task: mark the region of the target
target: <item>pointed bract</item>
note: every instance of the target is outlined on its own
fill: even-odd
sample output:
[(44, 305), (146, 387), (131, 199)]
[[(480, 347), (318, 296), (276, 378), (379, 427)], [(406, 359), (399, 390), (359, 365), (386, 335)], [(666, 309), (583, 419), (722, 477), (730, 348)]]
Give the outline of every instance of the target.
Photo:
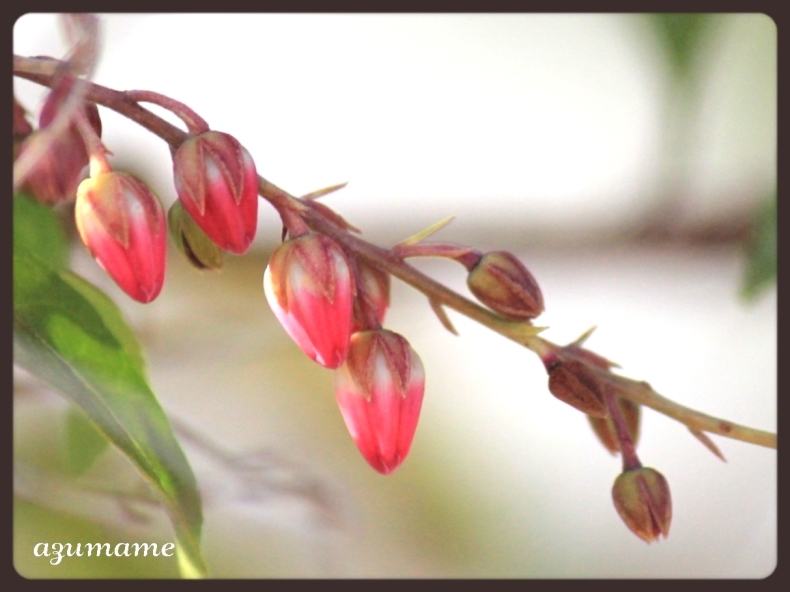
[(288, 334), (311, 359), (328, 368), (336, 368), (342, 364), (347, 355), (351, 330), (352, 303), (356, 292), (353, 279), (346, 256), (336, 243), (322, 234), (309, 233), (300, 237), (286, 241), (272, 254), (264, 274), (263, 284), (266, 297), (272, 310)]
[(221, 248), (237, 254), (245, 253), (254, 239), (257, 227), (258, 193), (258, 179), (255, 165), (249, 153), (230, 135), (215, 131), (208, 131), (185, 140), (174, 154), (174, 178), (177, 194), (185, 209), (205, 233)]
[(422, 362), (403, 336), (387, 330), (357, 332), (352, 336), (349, 353), (345, 363), (335, 372), (335, 389), (336, 399), (349, 432), (366, 461), (379, 472), (386, 475), (395, 470), (407, 457), (415, 434), (424, 394), (425, 378)]
[(75, 207), (75, 220), (80, 237), (92, 255), (101, 266), (128, 295), (139, 302), (147, 303), (156, 298), (160, 292), (164, 281), (166, 244), (166, 225), (164, 212), (158, 199), (142, 181), (128, 174), (117, 172), (108, 172), (85, 180), (79, 185)]

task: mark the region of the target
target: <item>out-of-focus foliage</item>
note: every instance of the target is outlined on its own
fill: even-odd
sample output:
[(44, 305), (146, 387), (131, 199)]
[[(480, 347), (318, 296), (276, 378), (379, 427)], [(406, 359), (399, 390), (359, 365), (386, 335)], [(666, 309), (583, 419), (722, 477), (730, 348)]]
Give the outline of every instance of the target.
[[(20, 231), (15, 233), (13, 268), (14, 272), (14, 361), (25, 370), (49, 383), (69, 400), (79, 406), (102, 433), (125, 453), (164, 498), (179, 544), (179, 560), (185, 574), (198, 575), (204, 572), (199, 543), (202, 520), (201, 502), (193, 473), (154, 394), (148, 385), (140, 346), (114, 302), (96, 287), (70, 271), (58, 268), (65, 258), (64, 240), (37, 241), (39, 229), (49, 230), (51, 235), (58, 236), (57, 221), (50, 212), (17, 196), (15, 200), (14, 224)], [(48, 263), (50, 257), (54, 258), (55, 268)], [(95, 437), (91, 448), (98, 448)]]
[(19, 246), (23, 247), (54, 268), (62, 268), (66, 265), (68, 252), (65, 234), (55, 211), (50, 207), (46, 206), (23, 194), (19, 194), (13, 198), (13, 231), (14, 251)]
[(647, 15), (657, 31), (666, 48), (669, 60), (674, 72), (681, 78), (686, 76), (690, 70), (694, 54), (698, 48), (701, 40), (710, 30), (715, 20), (716, 15), (701, 13), (654, 13)]
[(101, 453), (107, 449), (108, 441), (85, 416), (82, 412), (74, 408), (70, 408), (66, 417), (66, 463), (69, 472), (74, 475), (79, 475), (89, 468)]
[(747, 300), (753, 300), (766, 288), (776, 282), (777, 273), (777, 203), (775, 193), (756, 216), (751, 235), (746, 245), (747, 264), (744, 275), (742, 291), (742, 296)]
[[(666, 49), (666, 55), (679, 86), (689, 81), (696, 53), (718, 26), (722, 15), (701, 13), (654, 13), (647, 16)], [(776, 231), (776, 199), (775, 194), (767, 204), (756, 211), (750, 235), (744, 247), (747, 255), (746, 267), (741, 294), (745, 300), (752, 300), (765, 288), (773, 284), (776, 279), (777, 238)]]

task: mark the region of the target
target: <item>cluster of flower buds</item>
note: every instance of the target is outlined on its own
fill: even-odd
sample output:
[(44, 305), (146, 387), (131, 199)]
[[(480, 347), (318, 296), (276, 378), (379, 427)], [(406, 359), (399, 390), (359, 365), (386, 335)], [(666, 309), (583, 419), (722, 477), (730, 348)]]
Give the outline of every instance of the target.
[[(617, 365), (603, 357), (581, 346), (583, 342), (589, 335), (589, 331), (575, 342), (565, 346), (563, 350), (565, 355), (589, 365), (586, 374), (591, 374), (591, 368), (596, 367), (606, 372)], [(604, 417), (588, 414), (588, 420), (595, 434), (607, 450), (614, 455), (621, 451), (612, 417), (608, 414)], [(641, 415), (641, 406), (633, 401), (619, 397), (614, 398), (626, 425), (631, 442), (635, 445), (639, 438)], [(597, 383), (599, 393), (601, 385)]]
[(593, 330), (590, 330), (574, 342), (565, 346), (547, 349), (541, 357), (549, 376), (549, 390), (554, 396), (586, 414), (594, 433), (609, 452), (622, 456), (623, 471), (615, 481), (612, 492), (615, 508), (625, 524), (632, 532), (648, 543), (668, 534), (672, 511), (669, 487), (665, 478), (655, 469), (642, 467), (636, 452), (636, 445), (639, 435), (641, 408), (639, 404), (616, 395), (616, 386), (610, 371), (616, 364), (581, 346)]
[[(545, 344), (541, 357), (548, 374), (548, 390), (556, 398), (585, 413), (596, 435), (611, 453), (622, 455), (624, 472), (617, 478), (613, 490), (615, 508), (627, 526), (637, 535), (647, 541), (655, 540), (660, 535), (667, 536), (671, 519), (671, 500), (668, 485), (663, 476), (653, 469), (642, 468), (635, 451), (635, 443), (639, 435), (640, 406), (632, 401), (615, 396), (613, 386), (607, 381), (614, 363), (582, 346), (591, 330), (572, 343), (563, 347)], [(517, 321), (529, 322), (544, 311), (543, 297), (537, 281), (523, 263), (514, 254), (504, 251), (480, 252), (474, 249), (450, 243), (427, 243), (422, 240), (448, 223), (449, 218), (401, 242), (392, 249), (400, 257), (430, 256), (450, 258), (464, 265), (468, 271), (467, 285), (479, 301), (503, 317)]]
[[(247, 150), (232, 135), (212, 130), (193, 110), (165, 96), (146, 91), (127, 91), (124, 100), (152, 102), (172, 111), (187, 125), (187, 137), (173, 152), (173, 178), (177, 198), (166, 215), (159, 199), (140, 178), (111, 169), (101, 140), (102, 124), (96, 104), (77, 100), (77, 81), (72, 74), (59, 72), (40, 112), (36, 131), (27, 120), (25, 109), (13, 98), (14, 158), (25, 157), (15, 174), (24, 181), (22, 188), (42, 203), (54, 205), (73, 198), (77, 233), (95, 260), (128, 296), (144, 304), (155, 299), (164, 287), (167, 230), (179, 250), (197, 269), (208, 270), (222, 268), (225, 251), (241, 255), (249, 250), (257, 231), (258, 177), (255, 163)], [(343, 186), (338, 184), (302, 197), (301, 203), (275, 204), (284, 221), (283, 243), (273, 253), (263, 275), (264, 293), (275, 316), (292, 339), (310, 359), (334, 372), (334, 394), (346, 427), (365, 460), (379, 473), (390, 474), (402, 464), (411, 449), (424, 397), (425, 375), (422, 362), (405, 337), (382, 327), (390, 302), (390, 274), (365, 258), (378, 259), (370, 251), (357, 254), (347, 241), (310, 230), (301, 213), (308, 207), (330, 225), (345, 231), (358, 230), (316, 199)], [(483, 252), (455, 244), (423, 240), (450, 222), (451, 217), (393, 246), (388, 255), (398, 259), (420, 256), (451, 258), (465, 266), (469, 291), (489, 310), (482, 315), (538, 353), (548, 374), (548, 390), (553, 396), (585, 414), (597, 438), (612, 455), (620, 455), (623, 467), (611, 490), (615, 509), (629, 529), (647, 543), (668, 535), (672, 514), (672, 502), (667, 480), (655, 469), (643, 467), (635, 451), (640, 429), (641, 407), (610, 369), (617, 365), (582, 346), (591, 331), (565, 347), (530, 338), (541, 330), (530, 325), (545, 310), (542, 292), (531, 272), (515, 255), (506, 251)], [(445, 327), (455, 332), (440, 303), (429, 295), (430, 302)], [(722, 455), (702, 431), (689, 428), (714, 454)], [(466, 303), (478, 313), (481, 307)]]
[(337, 402), (349, 433), (363, 456), (372, 467), (382, 474), (389, 474), (404, 461), (410, 449), (417, 425), (424, 392), (424, 372), (421, 360), (403, 337), (381, 327), (389, 302), (390, 279), (388, 274), (360, 260), (350, 259), (337, 243), (325, 235), (309, 231), (286, 241), (274, 251), (263, 275), (264, 293), (275, 315), (291, 338), (311, 359), (327, 368), (335, 370), (335, 391)]
[[(129, 174), (113, 171), (106, 159), (107, 152), (100, 140), (101, 124), (95, 103), (83, 102), (64, 131), (54, 138), (36, 161), (27, 178), (25, 189), (42, 202), (52, 204), (75, 197), (75, 219), (79, 236), (97, 262), (130, 297), (142, 303), (150, 302), (158, 296), (164, 284), (167, 231), (168, 227), (176, 245), (192, 264), (201, 269), (221, 268), (224, 250), (239, 254), (247, 251), (256, 233), (258, 199), (256, 167), (248, 151), (232, 136), (212, 130), (185, 106), (160, 95), (154, 95), (190, 124), (190, 134), (175, 152), (173, 164), (174, 183), (178, 198), (166, 218), (160, 200), (143, 181)], [(52, 126), (74, 88), (74, 78), (65, 75), (48, 96), (40, 113), (40, 129)], [(32, 133), (20, 105), (14, 102), (15, 139), (24, 139), (19, 149), (20, 154), (35, 149), (36, 133)], [(90, 164), (89, 177), (80, 183), (80, 177), (85, 166)], [(141, 93), (147, 97), (155, 93)]]
[[(409, 451), (418, 419), (424, 391), (424, 372), (420, 359), (402, 336), (381, 328), (389, 303), (390, 278), (386, 272), (362, 260), (349, 258), (337, 244), (326, 236), (298, 228), (289, 228), (293, 237), (275, 250), (264, 273), (264, 291), (272, 309), (286, 331), (309, 357), (325, 367), (336, 369), (335, 391), (337, 400), (349, 431), (366, 460), (379, 472), (387, 474), (400, 465)], [(468, 271), (468, 286), (481, 302), (504, 317), (519, 321), (528, 321), (540, 315), (544, 307), (540, 288), (529, 270), (512, 253), (497, 251), (483, 254), (473, 249), (447, 243), (424, 243), (423, 239), (445, 225), (444, 221), (393, 247), (392, 253), (399, 257), (434, 256), (451, 258), (465, 265)], [(313, 204), (324, 216), (338, 226), (349, 228), (348, 224), (325, 206)], [(282, 218), (288, 227), (288, 216)]]
[[(614, 426), (604, 398), (605, 381), (610, 369), (617, 365), (605, 358), (580, 346), (592, 331), (589, 331), (571, 344), (545, 352), (541, 357), (549, 377), (548, 387), (551, 394), (562, 401), (587, 414), (594, 432), (609, 451), (615, 454), (619, 449)], [(630, 400), (615, 397), (619, 409), (625, 419), (631, 439), (635, 442), (639, 435), (640, 406)]]

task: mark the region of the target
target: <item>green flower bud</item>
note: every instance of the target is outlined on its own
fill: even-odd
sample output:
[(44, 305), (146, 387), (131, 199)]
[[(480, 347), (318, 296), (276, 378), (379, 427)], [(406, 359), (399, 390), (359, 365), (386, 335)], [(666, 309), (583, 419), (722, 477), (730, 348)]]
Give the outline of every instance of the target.
[(467, 278), (467, 284), (472, 293), (485, 305), (504, 316), (519, 320), (527, 320), (539, 316), (544, 309), (542, 293), (534, 277), (518, 258), (506, 251), (496, 251), (484, 254), (470, 272)]
[(658, 539), (662, 535), (667, 538), (672, 515), (671, 494), (665, 477), (654, 469), (644, 467), (637, 469), (623, 472), (616, 479), (612, 490), (612, 494), (615, 507), (620, 516), (630, 530), (648, 543)]
[(177, 247), (186, 257), (189, 262), (198, 269), (205, 270), (220, 269), (223, 265), (224, 251), (213, 242), (203, 231), (186, 211), (180, 201), (175, 201), (168, 213), (168, 226), (170, 234)]

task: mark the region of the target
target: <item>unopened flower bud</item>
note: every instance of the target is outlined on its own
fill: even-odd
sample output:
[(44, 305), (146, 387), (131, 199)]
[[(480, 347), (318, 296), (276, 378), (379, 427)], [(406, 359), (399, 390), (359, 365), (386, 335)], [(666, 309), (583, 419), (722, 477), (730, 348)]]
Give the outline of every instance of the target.
[[(611, 417), (603, 418), (588, 416), (588, 419), (595, 434), (605, 447), (613, 454), (617, 454), (620, 450), (620, 446), (614, 424)], [(632, 442), (635, 446), (638, 440), (640, 429), (641, 409), (641, 405), (630, 400), (620, 397), (616, 397), (616, 401), (623, 417)]]
[(352, 336), (350, 348), (346, 361), (335, 373), (335, 392), (337, 401), (349, 432), (366, 461), (381, 474), (390, 474), (404, 461), (410, 450), (418, 421), (424, 393), (425, 378), (422, 362), (404, 337), (387, 330), (357, 332)]
[(575, 360), (560, 362), (549, 369), (549, 390), (558, 399), (593, 417), (605, 418), (608, 414), (603, 395), (603, 386), (593, 372), (585, 363)]
[(172, 238), (180, 252), (184, 254), (189, 262), (198, 269), (207, 270), (220, 269), (223, 265), (223, 257), (224, 253), (202, 230), (186, 211), (180, 201), (176, 200), (171, 207), (168, 213), (168, 227)]
[(186, 210), (205, 233), (221, 248), (240, 255), (247, 251), (255, 235), (257, 227), (258, 193), (258, 182), (256, 168), (251, 156), (234, 137), (218, 131), (207, 131), (184, 141), (174, 155), (174, 179), (178, 196)]
[[(83, 172), (89, 161), (84, 142), (75, 124), (71, 124), (59, 135), (50, 142), (46, 150), (38, 158), (28, 174), (24, 185), (27, 191), (40, 202), (47, 204), (54, 204), (74, 198)], [(50, 125), (56, 116), (62, 100), (61, 94), (52, 93), (42, 109), (40, 117), (40, 128), (45, 129)], [(96, 106), (92, 103), (85, 103), (82, 108), (88, 120), (99, 136), (101, 132), (101, 123)], [(41, 132), (34, 132), (20, 145), (20, 155), (31, 149), (37, 150)]]
[[(357, 266), (367, 299), (363, 305), (371, 307), (380, 325), (383, 323), (390, 301), (390, 276), (387, 272), (360, 259), (357, 259)], [(352, 333), (362, 330), (365, 326), (364, 318), (360, 318), (359, 310), (356, 306), (352, 319)]]
[(26, 115), (26, 111), (14, 97), (13, 100), (13, 137), (15, 141), (22, 140), (33, 132), (32, 126), (28, 121)]
[(519, 320), (527, 320), (539, 316), (544, 309), (542, 293), (534, 277), (518, 258), (506, 251), (497, 251), (484, 254), (476, 266), (471, 269), (467, 279), (468, 287), (481, 302), (493, 310), (507, 317)]
[(345, 254), (335, 242), (322, 234), (309, 233), (285, 242), (274, 251), (264, 274), (263, 284), (266, 297), (272, 310), (288, 334), (311, 359), (328, 368), (336, 368), (342, 364), (347, 355), (351, 330), (352, 303), (356, 292), (353, 278)]
[(77, 228), (82, 241), (99, 264), (128, 295), (139, 302), (147, 303), (157, 297), (163, 285), (165, 272), (166, 228), (165, 216), (160, 202), (144, 182), (131, 175), (114, 171), (100, 174), (84, 181), (79, 185), (75, 207), (75, 216)]
[(612, 490), (612, 494), (615, 507), (622, 519), (631, 531), (648, 543), (658, 539), (662, 535), (667, 538), (672, 515), (672, 507), (669, 486), (663, 475), (654, 469), (644, 467), (621, 473), (616, 479)]

